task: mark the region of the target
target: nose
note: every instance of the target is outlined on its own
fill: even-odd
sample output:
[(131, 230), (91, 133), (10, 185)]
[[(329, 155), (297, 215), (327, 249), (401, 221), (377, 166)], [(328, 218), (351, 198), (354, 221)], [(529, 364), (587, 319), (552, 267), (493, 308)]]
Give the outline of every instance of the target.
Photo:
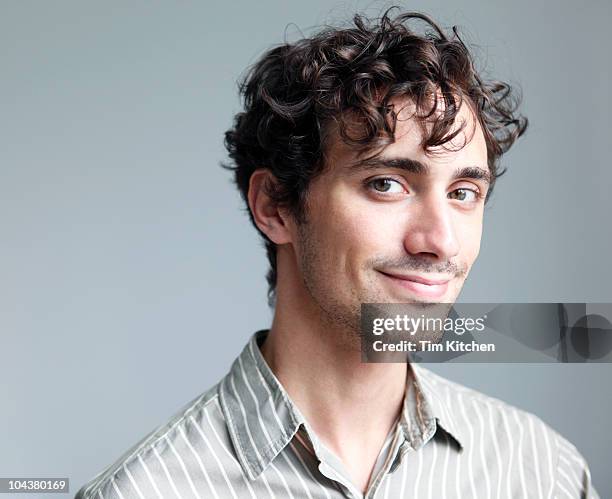
[(421, 199), (409, 216), (404, 239), (404, 246), (407, 252), (413, 255), (424, 256), (436, 261), (448, 262), (459, 253), (459, 243), (456, 236), (451, 207), (441, 199), (429, 195), (426, 199)]

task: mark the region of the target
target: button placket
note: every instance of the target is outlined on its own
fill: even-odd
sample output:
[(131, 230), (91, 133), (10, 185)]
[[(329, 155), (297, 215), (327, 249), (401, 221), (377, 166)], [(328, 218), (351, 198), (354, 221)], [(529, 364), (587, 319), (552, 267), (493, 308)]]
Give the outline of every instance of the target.
[[(393, 440), (391, 449), (390, 449), (385, 461), (378, 473), (363, 497), (366, 499), (373, 499), (381, 484), (384, 477), (390, 470), (390, 463), (392, 456), (396, 456), (395, 461), (398, 457), (403, 445), (407, 443), (403, 437), (403, 433), (400, 431), (398, 426)], [(402, 444), (398, 443), (400, 438), (403, 439)]]

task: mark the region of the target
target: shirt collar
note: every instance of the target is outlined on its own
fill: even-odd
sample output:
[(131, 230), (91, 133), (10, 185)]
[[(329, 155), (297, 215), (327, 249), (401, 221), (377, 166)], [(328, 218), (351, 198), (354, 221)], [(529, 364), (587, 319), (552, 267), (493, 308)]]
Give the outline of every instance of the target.
[(454, 441), (461, 452), (467, 440), (463, 429), (452, 415), (452, 411), (441, 390), (430, 371), (413, 362), (409, 362), (408, 367), (406, 396), (405, 397), (401, 423), (408, 440), (414, 449), (418, 449), (422, 445), (430, 438), (438, 427), (445, 431)]
[(284, 389), (265, 361), (259, 347), (269, 330), (260, 330), (253, 334), (241, 353), (233, 363), (228, 374), (222, 379), (219, 390), (221, 407), (228, 425), (229, 433), (239, 461), (250, 479), (256, 479), (268, 465), (292, 439), (304, 420)]
[[(228, 430), (240, 464), (251, 479), (256, 479), (293, 438), (303, 424), (315, 449), (319, 448), (318, 440), (308, 424), (266, 362), (259, 348), (270, 330), (265, 329), (255, 332), (232, 365), (229, 372), (221, 381), (219, 389), (221, 407), (227, 422)], [(443, 430), (450, 434), (462, 449), (464, 440), (452, 418), (448, 406), (437, 393), (427, 370), (410, 362), (408, 372), (408, 382), (400, 422), (406, 441), (416, 450), (426, 443), (434, 434), (439, 423)]]

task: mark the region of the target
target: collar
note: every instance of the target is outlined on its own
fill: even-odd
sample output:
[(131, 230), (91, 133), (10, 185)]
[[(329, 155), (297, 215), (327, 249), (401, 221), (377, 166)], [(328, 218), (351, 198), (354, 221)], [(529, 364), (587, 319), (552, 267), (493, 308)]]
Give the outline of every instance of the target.
[[(264, 329), (254, 333), (232, 365), (229, 372), (220, 382), (219, 393), (221, 408), (227, 422), (228, 430), (240, 464), (250, 479), (256, 479), (288, 444), (303, 425), (316, 451), (321, 449), (317, 437), (269, 367), (259, 348), (270, 330)], [(438, 425), (454, 439), (461, 449), (464, 439), (452, 418), (448, 406), (437, 393), (430, 372), (409, 362), (408, 367), (407, 386), (400, 423), (406, 441), (415, 450), (425, 444), (435, 433)]]
[(431, 371), (413, 362), (408, 362), (407, 386), (401, 423), (408, 441), (415, 450), (424, 444), (435, 432), (438, 427), (447, 433), (454, 441), (458, 447), (459, 451), (463, 451), (464, 446), (467, 441), (465, 433), (452, 414), (450, 405), (444, 398), (438, 379)]
[(228, 374), (222, 380), (219, 387), (220, 403), (228, 426), (228, 430), (240, 464), (251, 479), (256, 479), (268, 465), (292, 439), (299, 427), (305, 420), (267, 364), (259, 348), (267, 335), (268, 330), (260, 330), (253, 334), (241, 353), (233, 363)]

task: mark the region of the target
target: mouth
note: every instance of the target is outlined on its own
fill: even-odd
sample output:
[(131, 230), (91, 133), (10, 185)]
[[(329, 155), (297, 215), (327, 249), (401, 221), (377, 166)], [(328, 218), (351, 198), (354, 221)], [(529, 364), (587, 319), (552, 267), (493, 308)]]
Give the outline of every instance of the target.
[(426, 278), (422, 276), (414, 275), (393, 274), (387, 272), (379, 271), (384, 277), (396, 287), (400, 288), (402, 291), (406, 291), (421, 298), (437, 299), (445, 295), (448, 289), (451, 278), (444, 278), (434, 279)]

